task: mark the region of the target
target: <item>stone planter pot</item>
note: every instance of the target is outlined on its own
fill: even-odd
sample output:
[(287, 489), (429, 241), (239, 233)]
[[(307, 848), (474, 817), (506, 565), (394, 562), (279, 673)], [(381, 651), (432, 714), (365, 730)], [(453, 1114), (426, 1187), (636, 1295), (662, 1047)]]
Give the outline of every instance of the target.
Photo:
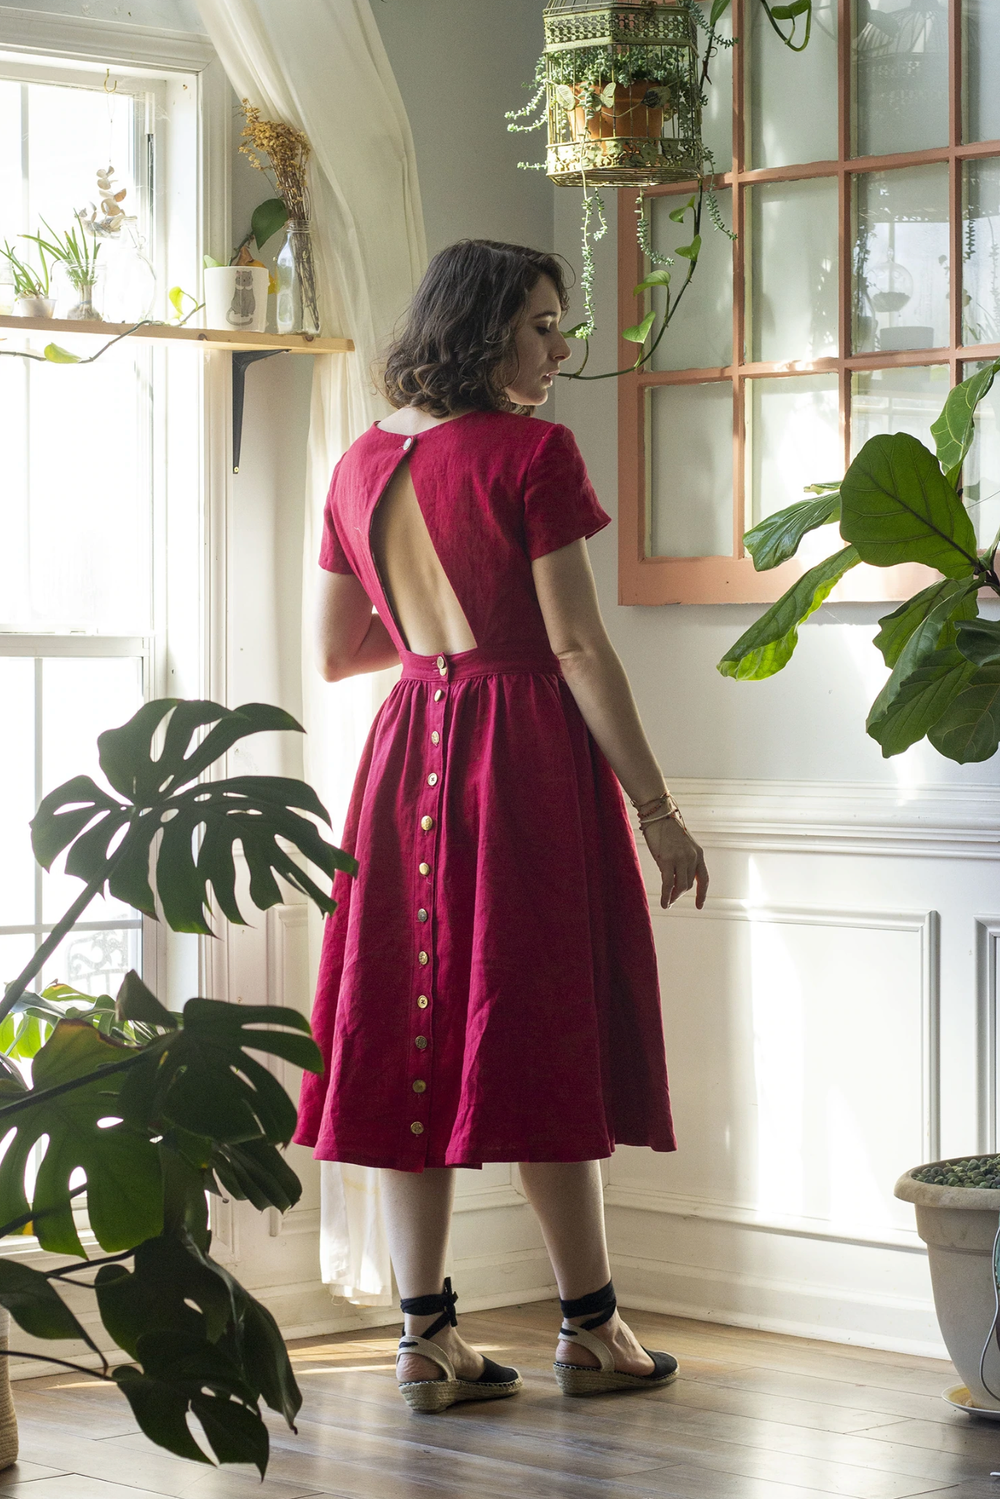
[[(8, 1357), (0, 1355), (0, 1469), (6, 1469), (16, 1462), (18, 1454), (18, 1431), (10, 1384)], [(10, 1321), (9, 1314), (5, 1309), (0, 1308), (0, 1350), (6, 1350), (8, 1346)]]
[[(992, 1253), (1000, 1215), (1000, 1189), (943, 1186), (916, 1181), (911, 1172), (923, 1168), (915, 1167), (901, 1177), (893, 1190), (896, 1197), (915, 1205), (917, 1231), (927, 1246), (936, 1313), (947, 1350), (975, 1406), (1000, 1412), (1000, 1400), (987, 1389), (980, 1377), (980, 1359), (993, 1322), (996, 1306)], [(1000, 1352), (993, 1338), (984, 1364), (985, 1383), (1000, 1394)], [(967, 1156), (936, 1164), (953, 1164)]]

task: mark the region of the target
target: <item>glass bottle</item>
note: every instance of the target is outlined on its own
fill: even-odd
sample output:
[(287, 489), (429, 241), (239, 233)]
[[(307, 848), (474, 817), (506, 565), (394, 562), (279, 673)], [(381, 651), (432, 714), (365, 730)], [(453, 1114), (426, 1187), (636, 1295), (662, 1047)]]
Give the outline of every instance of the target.
[(277, 294), (276, 301), (276, 320), (278, 333), (301, 333), (318, 337), (320, 326), (311, 225), (307, 220), (289, 220), (286, 226), (286, 237), (276, 259)]

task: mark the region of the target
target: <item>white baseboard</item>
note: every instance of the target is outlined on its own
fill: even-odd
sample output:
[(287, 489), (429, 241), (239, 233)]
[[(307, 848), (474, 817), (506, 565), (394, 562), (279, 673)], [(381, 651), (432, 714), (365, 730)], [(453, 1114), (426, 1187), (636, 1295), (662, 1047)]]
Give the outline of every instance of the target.
[(932, 1301), (766, 1277), (730, 1268), (723, 1270), (617, 1254), (612, 1256), (616, 1288), (621, 1305), (634, 1309), (786, 1335), (947, 1360), (948, 1355), (938, 1332)]

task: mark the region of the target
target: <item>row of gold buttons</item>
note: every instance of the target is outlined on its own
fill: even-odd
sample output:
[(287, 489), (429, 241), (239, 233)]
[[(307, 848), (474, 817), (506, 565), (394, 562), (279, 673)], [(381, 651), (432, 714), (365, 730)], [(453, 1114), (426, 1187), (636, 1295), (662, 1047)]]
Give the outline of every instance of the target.
[[(425, 833), (431, 833), (435, 826), (435, 817), (430, 813), (425, 813), (420, 820), (420, 828)], [(412, 1080), (411, 1087), (414, 1094), (420, 1096), (427, 1092), (427, 1080), (419, 1077)], [(422, 1054), (429, 1048), (429, 1037), (424, 1034), (417, 1034), (414, 1039), (415, 1049)], [(431, 910), (422, 904), (416, 911), (417, 922), (422, 926), (431, 920)], [(431, 770), (426, 777), (426, 785), (433, 791), (440, 783), (441, 778), (437, 771)], [(419, 966), (426, 968), (431, 964), (431, 953), (422, 947), (417, 954)], [(447, 661), (442, 654), (436, 658), (436, 665), (441, 677), (447, 679), (448, 671)], [(421, 878), (430, 879), (431, 865), (422, 858), (417, 868)], [(426, 1011), (430, 1004), (428, 994), (420, 993), (416, 1002), (418, 1011)], [(442, 737), (441, 731), (435, 727), (430, 734), (431, 743), (434, 748), (440, 748)], [(410, 1126), (411, 1133), (418, 1136), (424, 1133), (424, 1123), (415, 1119)], [(445, 688), (439, 687), (433, 694), (433, 703), (441, 705), (445, 697)], [(440, 707), (439, 712), (443, 723), (444, 710)]]

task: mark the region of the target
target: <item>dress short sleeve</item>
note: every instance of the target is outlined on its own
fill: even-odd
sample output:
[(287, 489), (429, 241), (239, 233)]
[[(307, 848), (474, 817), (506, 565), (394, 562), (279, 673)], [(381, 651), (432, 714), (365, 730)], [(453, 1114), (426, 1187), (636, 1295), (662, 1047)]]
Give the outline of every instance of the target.
[(337, 531), (334, 513), (334, 499), (339, 463), (334, 471), (324, 509), (322, 538), (319, 559), (319, 566), (326, 571), (343, 574), (353, 574), (354, 570), (347, 556)]
[(524, 526), (527, 552), (532, 561), (582, 538), (589, 538), (610, 523), (610, 517), (601, 506), (588, 476), (584, 462), (572, 433), (562, 425), (552, 424), (533, 454), (526, 477), (524, 496)]

